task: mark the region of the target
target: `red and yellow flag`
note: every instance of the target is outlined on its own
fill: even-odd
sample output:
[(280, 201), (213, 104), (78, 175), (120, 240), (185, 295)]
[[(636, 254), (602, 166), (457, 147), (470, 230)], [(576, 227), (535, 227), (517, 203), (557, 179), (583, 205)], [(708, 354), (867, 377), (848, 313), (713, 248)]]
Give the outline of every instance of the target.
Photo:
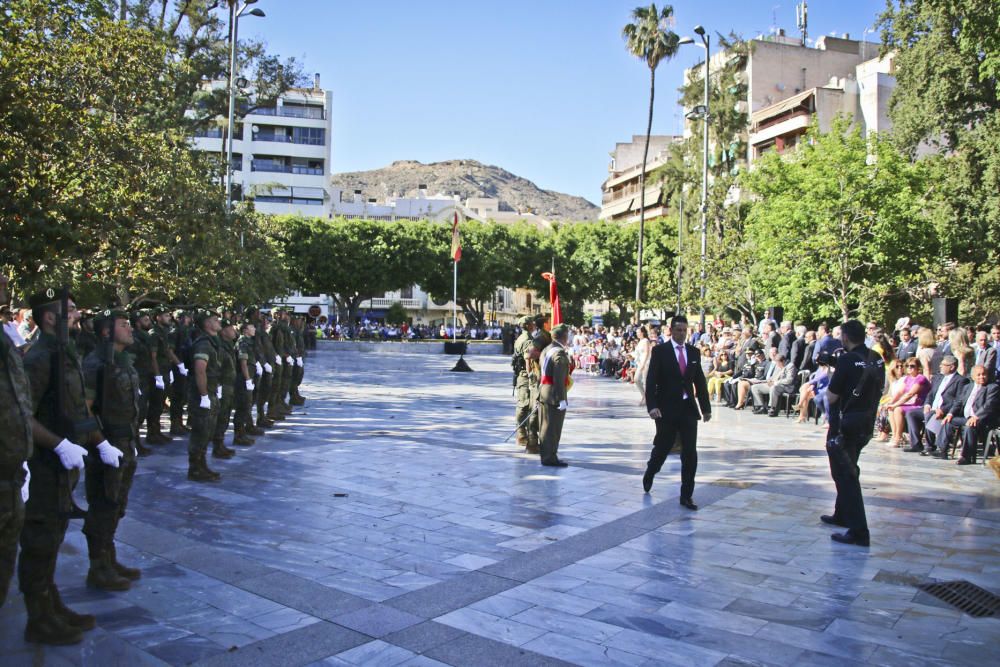
[(459, 218), (456, 210), (454, 217), (452, 236), (452, 241), (451, 254), (453, 261), (458, 262), (461, 258), (461, 243), (459, 231)]
[(541, 274), (543, 278), (549, 281), (550, 287), (550, 294), (549, 298), (552, 309), (551, 324), (552, 327), (562, 323), (561, 312), (556, 279), (554, 272), (546, 272)]

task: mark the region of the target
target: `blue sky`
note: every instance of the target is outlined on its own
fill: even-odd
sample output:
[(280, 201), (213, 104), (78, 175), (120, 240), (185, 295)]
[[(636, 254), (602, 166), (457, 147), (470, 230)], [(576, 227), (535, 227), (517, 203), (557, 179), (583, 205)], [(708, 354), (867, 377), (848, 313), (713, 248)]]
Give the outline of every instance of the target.
[[(373, 169), (403, 158), (427, 162), (465, 157), (500, 166), (543, 187), (598, 201), (613, 144), (644, 132), (648, 100), (648, 68), (626, 51), (620, 34), (638, 0), (383, 0), (377, 3), (340, 0), (258, 0), (266, 18), (241, 18), (241, 35), (265, 38), (273, 52), (301, 59), (307, 73), (320, 72), (323, 86), (334, 93), (332, 172)], [(684, 35), (701, 22), (711, 34), (735, 32), (749, 38), (777, 26), (795, 35), (795, 0), (681, 0), (674, 3), (677, 34)], [(810, 0), (810, 36), (846, 32), (856, 39), (873, 26), (885, 0)], [(683, 69), (700, 60), (701, 49), (687, 45), (673, 60), (658, 67), (653, 133), (677, 133), (681, 120), (676, 101)]]

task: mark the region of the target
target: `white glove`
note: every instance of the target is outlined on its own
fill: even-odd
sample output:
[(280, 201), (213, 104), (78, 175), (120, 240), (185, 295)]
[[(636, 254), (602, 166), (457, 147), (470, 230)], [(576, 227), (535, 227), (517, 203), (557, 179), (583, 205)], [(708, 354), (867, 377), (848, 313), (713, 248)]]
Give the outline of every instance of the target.
[(217, 399), (222, 399), (223, 389), (221, 385), (219, 385), (216, 391), (216, 395)]
[(296, 362), (299, 367), (304, 367), (304, 361), (302, 356), (296, 358)]
[(123, 456), (123, 452), (105, 440), (98, 444), (97, 448), (101, 461), (106, 465), (116, 468), (118, 468), (120, 464), (120, 460)]
[[(256, 371), (256, 375), (263, 375), (264, 371), (264, 367), (262, 365), (258, 360), (257, 362), (255, 362)], [(270, 372), (270, 369), (267, 371)]]
[(82, 469), (84, 466), (84, 459), (88, 454), (86, 449), (67, 440), (63, 439), (53, 450), (59, 457), (62, 466), (67, 469)]
[(266, 363), (263, 366), (265, 371), (270, 375), (273, 371), (272, 367), (270, 364)]
[(567, 400), (562, 400), (558, 406), (557, 407), (558, 410), (562, 411), (566, 411), (568, 407), (568, 403)]
[(275, 358), (275, 363), (277, 366), (281, 366), (282, 364), (282, 360), (280, 356), (281, 355), (276, 355)]
[(211, 402), (209, 397), (207, 394), (201, 396), (200, 400), (199, 407), (203, 409), (211, 409)]
[(249, 391), (253, 391), (255, 387), (254, 383), (252, 379), (247, 379), (245, 382), (246, 390)]
[(285, 361), (286, 361), (288, 365), (294, 365), (294, 360), (292, 356), (286, 356)]
[(164, 380), (162, 375), (154, 376), (154, 382), (156, 388), (161, 390), (165, 389), (165, 385)]
[(174, 383), (174, 375), (173, 370), (168, 371), (169, 382), (172, 384)]
[(188, 370), (185, 365), (184, 363), (181, 363), (177, 365), (177, 369), (180, 375), (186, 377), (188, 374)]
[(26, 473), (25, 480), (21, 490), (22, 502), (26, 503), (29, 497), (29, 487), (31, 476), (30, 470), (26, 462), (24, 462), (23, 467)]

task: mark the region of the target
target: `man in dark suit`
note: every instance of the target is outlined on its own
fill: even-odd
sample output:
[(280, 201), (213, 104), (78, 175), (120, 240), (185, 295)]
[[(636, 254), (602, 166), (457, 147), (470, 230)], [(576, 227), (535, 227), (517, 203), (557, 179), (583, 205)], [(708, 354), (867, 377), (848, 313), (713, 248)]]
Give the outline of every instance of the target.
[(775, 323), (771, 320), (764, 320), (761, 326), (761, 340), (766, 352), (770, 355), (768, 348), (778, 348), (781, 341), (781, 336), (775, 329)]
[(708, 422), (711, 417), (711, 404), (708, 397), (707, 384), (700, 362), (700, 354), (697, 348), (687, 344), (687, 319), (681, 315), (676, 315), (671, 319), (670, 338), (666, 343), (653, 348), (647, 376), (645, 394), (646, 406), (650, 417), (655, 420), (656, 430), (652, 451), (643, 480), (644, 491), (648, 493), (651, 488), (654, 476), (658, 473), (679, 436), (681, 443), (682, 478), (680, 504), (694, 511), (698, 506), (692, 500), (697, 462), (696, 444), (699, 419)]
[(781, 322), (780, 329), (780, 337), (778, 347), (778, 353), (785, 357), (786, 360), (792, 360), (791, 349), (796, 337), (791, 322), (786, 320)]
[(915, 356), (918, 348), (917, 340), (913, 337), (909, 326), (905, 326), (899, 331), (900, 341), (896, 353), (897, 359), (901, 362), (911, 357)]
[[(945, 355), (942, 359), (940, 366), (941, 373), (933, 376), (931, 388), (926, 397), (921, 410), (911, 410), (906, 413), (906, 420), (910, 445), (905, 451), (910, 452), (920, 452), (925, 456), (935, 450), (937, 436), (940, 434), (942, 423), (947, 411), (968, 382), (967, 378), (957, 373), (957, 359), (952, 355)], [(926, 449), (920, 442), (921, 430), (926, 431)]]
[(1000, 419), (1000, 386), (987, 383), (986, 369), (981, 365), (975, 365), (972, 370), (972, 383), (967, 385), (952, 404), (951, 408), (943, 421), (944, 427), (942, 432), (943, 446), (939, 448), (939, 458), (947, 458), (947, 444), (958, 430), (961, 430), (962, 450), (958, 465), (969, 465), (975, 463), (976, 448), (979, 440), (995, 427)]
[(817, 339), (815, 331), (806, 331), (804, 339), (805, 343), (805, 351), (801, 363), (798, 367), (800, 371), (808, 371), (812, 372), (818, 370), (818, 364), (814, 357), (814, 353)]
[(797, 325), (794, 331), (795, 336), (791, 344), (788, 359), (790, 363), (800, 370), (804, 370), (802, 366), (807, 345), (806, 337), (806, 327), (802, 325)]
[(989, 335), (984, 329), (976, 333), (976, 338), (974, 347), (975, 357), (975, 364), (984, 366), (986, 373), (988, 383), (993, 383), (996, 379), (997, 355), (997, 348), (990, 344)]

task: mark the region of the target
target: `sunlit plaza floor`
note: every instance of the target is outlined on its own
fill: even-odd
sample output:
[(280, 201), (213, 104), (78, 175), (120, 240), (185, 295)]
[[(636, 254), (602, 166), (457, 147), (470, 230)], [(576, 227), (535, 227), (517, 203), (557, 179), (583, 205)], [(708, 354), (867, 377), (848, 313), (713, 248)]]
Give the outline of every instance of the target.
[(57, 580), (70, 607), (98, 615), (98, 627), (77, 647), (45, 648), (23, 642), (24, 605), (15, 587), (0, 613), (0, 665), (552, 665), (694, 665), (997, 664), (1000, 660), (1000, 618), (975, 619), (916, 589), (917, 584), (965, 579), (1000, 594), (1000, 483), (989, 469), (930, 459), (872, 442), (862, 454), (861, 469), (873, 541), (869, 549), (834, 544), (818, 516), (832, 510), (833, 492), (820, 427), (720, 408), (700, 433), (696, 513), (678, 506), (679, 461), (672, 455), (648, 496), (640, 484), (653, 430), (633, 388), (605, 378), (580, 377), (573, 389), (560, 454), (572, 467), (548, 469), (503, 440), (514, 427), (509, 360), (501, 356), (470, 356), (473, 373), (449, 373), (453, 356), (346, 351), (324, 344), (308, 359), (304, 407), (231, 461), (209, 463), (224, 475), (220, 484), (187, 482), (185, 441), (177, 440), (141, 461), (128, 513), (119, 531), (119, 559), (144, 571), (128, 593), (105, 593), (86, 588), (87, 557), (79, 522), (73, 522), (59, 560)]

